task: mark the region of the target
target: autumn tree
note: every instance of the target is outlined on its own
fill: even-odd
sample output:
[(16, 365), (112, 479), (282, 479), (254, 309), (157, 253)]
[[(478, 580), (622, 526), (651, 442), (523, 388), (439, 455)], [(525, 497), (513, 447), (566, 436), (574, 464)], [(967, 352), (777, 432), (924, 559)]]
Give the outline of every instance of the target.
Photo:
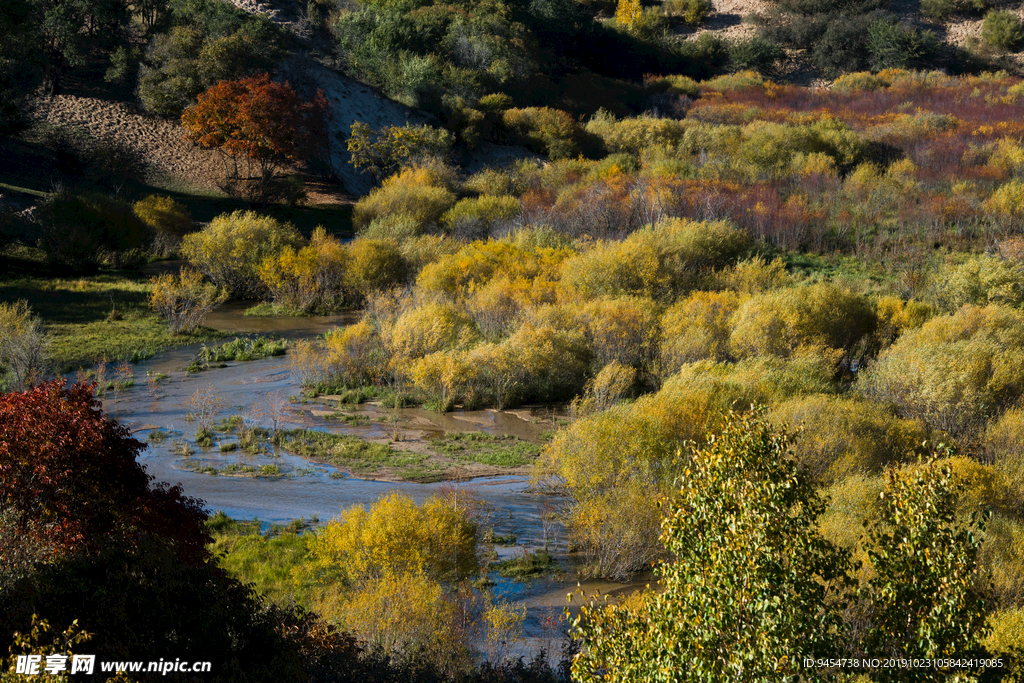
[(128, 538), (152, 530), (175, 540), (180, 552), (188, 557), (202, 555), (207, 537), (201, 524), (206, 517), (199, 502), (183, 495), (180, 487), (151, 486), (151, 479), (135, 459), (146, 445), (132, 438), (127, 429), (105, 416), (89, 385), (76, 384), (66, 388), (62, 382), (47, 382), (27, 392), (0, 394), (0, 506), (14, 512), (16, 526), (29, 536), (42, 535), (67, 549), (92, 546), (100, 535), (118, 534)]
[(302, 665), (293, 645), (277, 630), (290, 615), (266, 605), (246, 587), (226, 574), (209, 551), (203, 502), (183, 495), (180, 487), (155, 484), (136, 458), (146, 446), (103, 412), (90, 385), (49, 382), (23, 393), (0, 394), (0, 561), (0, 652), (6, 652), (38, 617), (62, 629), (77, 620), (78, 626), (92, 635), (87, 650), (102, 660), (137, 657), (150, 660), (179, 656), (218, 662), (212, 681), (263, 680), (298, 681)]
[(803, 656), (827, 656), (841, 628), (838, 610), (829, 605), (830, 595), (845, 586), (848, 556), (821, 536), (816, 524), (826, 505), (789, 457), (790, 435), (772, 427), (756, 414), (732, 416), (721, 434), (709, 438), (707, 446), (692, 453), (690, 467), (683, 478), (679, 497), (670, 504), (661, 539), (675, 560), (659, 567), (664, 591), (647, 591), (628, 602), (607, 607), (585, 606), (574, 624), (575, 636), (583, 639), (587, 649), (574, 660), (573, 675), (583, 681), (667, 682), (725, 680), (763, 681), (824, 680), (825, 672), (803, 670), (792, 649), (798, 643)]
[[(870, 626), (864, 644), (866, 651), (880, 656), (938, 658), (961, 656), (975, 648), (987, 632), (987, 611), (978, 574), (978, 558), (986, 520), (975, 515), (974, 524), (964, 525), (957, 521), (957, 504), (961, 492), (948, 465), (932, 462), (904, 472), (890, 469), (883, 498), (885, 505), (882, 519), (871, 528), (872, 549), (868, 553), (875, 575), (861, 591), (868, 602)], [(936, 679), (933, 672), (911, 670), (872, 674), (873, 680), (923, 681)]]
[[(275, 175), (283, 165), (300, 162), (322, 140), (328, 103), (321, 90), (310, 102), (303, 102), (290, 85), (273, 82), (267, 73), (232, 81), (222, 81), (198, 96), (198, 102), (182, 114), (182, 125), (186, 130), (188, 139), (206, 149), (215, 149), (223, 156), (228, 186), (248, 188), (254, 198), (267, 198), (266, 193), (274, 184)], [(245, 176), (239, 167), (239, 159), (245, 162)]]

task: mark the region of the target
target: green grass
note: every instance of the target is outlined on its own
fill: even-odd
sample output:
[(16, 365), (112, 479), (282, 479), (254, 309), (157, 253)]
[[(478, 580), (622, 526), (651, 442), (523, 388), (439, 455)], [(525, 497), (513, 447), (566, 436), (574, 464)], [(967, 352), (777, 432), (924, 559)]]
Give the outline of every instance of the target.
[[(157, 350), (222, 338), (222, 333), (206, 329), (187, 335), (171, 335), (159, 317), (148, 308), (149, 285), (145, 278), (130, 273), (114, 272), (76, 278), (46, 277), (24, 275), (25, 271), (31, 269), (31, 262), (25, 259), (16, 259), (20, 264), (0, 258), (0, 302), (27, 301), (33, 312), (44, 321), (52, 337), (49, 354), (58, 371), (67, 372), (96, 363), (102, 359), (136, 361), (153, 355)], [(111, 316), (112, 309), (119, 315)]]
[(232, 463), (220, 468), (195, 462), (186, 462), (185, 467), (190, 471), (218, 476), (228, 476), (262, 478), (284, 478), (289, 476), (283, 472), (279, 466), (273, 464), (257, 466), (240, 463)]
[(305, 315), (302, 311), (287, 306), (276, 304), (272, 302), (262, 302), (246, 309), (242, 316), (257, 317), (285, 316), (298, 317)]
[(167, 431), (157, 429), (149, 432), (148, 441), (152, 443), (160, 444), (165, 442), (171, 435), (171, 433)]
[(261, 336), (256, 338), (238, 337), (226, 343), (208, 347), (204, 346), (188, 366), (188, 372), (193, 373), (202, 371), (212, 367), (223, 367), (222, 364), (228, 361), (248, 361), (283, 355), (286, 351), (287, 343), (284, 339), (273, 339)]
[(259, 522), (237, 522), (220, 513), (226, 520), (214, 515), (208, 523), (214, 539), (211, 549), (222, 567), (234, 577), (247, 584), (254, 584), (256, 590), (280, 605), (298, 604), (307, 606), (313, 584), (310, 577), (304, 570), (309, 560), (308, 542), (313, 537), (296, 531), (307, 526), (303, 521), (301, 525), (292, 524), (266, 534), (259, 533)]
[(431, 449), (438, 453), (450, 456), (455, 459), (502, 467), (515, 467), (530, 464), (535, 461), (540, 452), (540, 447), (515, 436), (487, 434), (483, 432), (457, 433), (452, 432), (432, 442)]
[(524, 553), (497, 563), (492, 567), (500, 576), (519, 580), (531, 578), (555, 571), (557, 567), (557, 560), (544, 548), (532, 552)]
[(353, 426), (362, 426), (369, 425), (370, 421), (369, 417), (365, 415), (352, 415), (341, 412), (335, 412), (324, 416), (326, 420), (341, 422)]
[(355, 436), (300, 429), (279, 431), (279, 446), (287, 451), (308, 459), (324, 462), (362, 474), (370, 474), (386, 468), (395, 470), (402, 479), (413, 481), (436, 480), (440, 475), (439, 467), (430, 466), (429, 455), (396, 450), (385, 445), (368, 442)]

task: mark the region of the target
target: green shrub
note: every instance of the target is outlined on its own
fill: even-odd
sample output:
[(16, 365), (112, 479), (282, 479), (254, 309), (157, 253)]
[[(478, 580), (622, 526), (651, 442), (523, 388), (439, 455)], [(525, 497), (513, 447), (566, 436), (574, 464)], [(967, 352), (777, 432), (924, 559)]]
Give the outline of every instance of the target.
[(223, 214), (217, 217), (201, 231), (187, 234), (182, 241), (181, 253), (197, 269), (219, 286), (226, 288), (231, 295), (240, 298), (252, 298), (262, 295), (266, 289), (260, 278), (259, 267), (267, 257), (275, 256), (286, 247), (298, 248), (303, 240), (293, 225), (249, 211), (237, 211), (230, 214)]
[(150, 112), (164, 116), (177, 116), (195, 101), (198, 95), (221, 80), (235, 80), (254, 73), (271, 71), (279, 53), (280, 33), (266, 17), (245, 15), (216, 19), (206, 25), (197, 15), (188, 13), (189, 24), (175, 26), (168, 33), (155, 36), (149, 46), (140, 68), (138, 93), (143, 106)]
[(148, 227), (135, 213), (130, 205), (122, 201), (94, 193), (79, 193), (65, 190), (50, 196), (40, 207), (39, 212), (44, 229), (41, 245), (50, 261), (74, 272), (93, 270), (101, 263), (109, 262), (115, 265), (123, 265), (142, 260), (142, 250), (147, 244), (150, 234)]
[(828, 17), (827, 27), (817, 40), (813, 42), (811, 53), (812, 63), (828, 76), (835, 77), (843, 73), (862, 70), (867, 66), (869, 55), (867, 47), (867, 40), (873, 19), (871, 15), (858, 15), (845, 13)]
[(944, 21), (957, 14), (973, 14), (984, 10), (987, 6), (986, 0), (920, 0), (920, 11), (927, 18), (938, 21)]
[(764, 74), (772, 73), (780, 62), (787, 58), (784, 49), (778, 44), (761, 37), (754, 37), (749, 40), (732, 42), (728, 47), (730, 68), (737, 71), (752, 70)]
[(453, 143), (452, 136), (446, 129), (425, 125), (388, 126), (373, 130), (367, 123), (356, 121), (351, 126), (351, 133), (347, 142), (347, 149), (350, 154), (350, 161), (356, 168), (369, 172), (375, 181), (392, 174), (411, 164), (424, 163), (428, 159), (445, 159)]
[(503, 224), (507, 225), (521, 214), (520, 202), (515, 196), (489, 196), (485, 195), (477, 198), (462, 199), (443, 215), (440, 222), (457, 235), (464, 236), (482, 236), (487, 234), (494, 228)]
[(991, 11), (984, 17), (981, 36), (985, 44), (998, 49), (1012, 51), (1019, 47), (1024, 39), (1024, 26), (1018, 16), (1008, 11)]
[(509, 109), (503, 112), (501, 122), (510, 141), (526, 145), (533, 150), (554, 160), (575, 157), (584, 151), (580, 126), (568, 112), (547, 107), (532, 107), (523, 109), (517, 108)]
[(663, 5), (666, 12), (674, 15), (681, 16), (684, 22), (695, 26), (701, 24), (713, 10), (713, 5), (711, 0), (666, 0)]
[(359, 236), (367, 239), (388, 240), (400, 243), (405, 240), (421, 235), (423, 226), (414, 218), (401, 214), (391, 214), (375, 218), (364, 228), (359, 231)]
[(872, 23), (868, 29), (866, 48), (870, 56), (870, 65), (874, 70), (893, 69), (905, 69), (926, 66), (938, 49), (938, 42), (933, 31), (921, 31), (911, 26), (902, 25), (894, 20), (882, 18)]

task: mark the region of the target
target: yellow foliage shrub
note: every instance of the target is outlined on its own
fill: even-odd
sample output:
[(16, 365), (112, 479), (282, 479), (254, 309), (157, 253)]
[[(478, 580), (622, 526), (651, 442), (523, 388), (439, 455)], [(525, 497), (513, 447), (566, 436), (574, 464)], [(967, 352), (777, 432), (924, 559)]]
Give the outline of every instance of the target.
[(982, 646), (993, 655), (1012, 655), (1024, 650), (1024, 607), (1011, 607), (991, 614), (988, 620), (988, 626), (990, 631), (981, 642)]
[(478, 527), (468, 516), (465, 508), (459, 508), (452, 500), (437, 496), (429, 498), (420, 506), (405, 492), (392, 491), (379, 498), (369, 509), (359, 504), (345, 509), (340, 517), (323, 526), (310, 544), (311, 565), (321, 576), (342, 578), (352, 582), (381, 578), (387, 573), (424, 574), (437, 581), (457, 581), (474, 575), (480, 570), (476, 553)]
[(358, 323), (334, 330), (325, 335), (323, 344), (325, 355), (325, 378), (321, 381), (335, 385), (356, 387), (380, 381), (387, 371), (388, 360), (383, 343), (377, 330), (365, 319)]
[(278, 253), (267, 257), (259, 266), (258, 271), (261, 281), (270, 292), (276, 303), (304, 312), (310, 312), (314, 310), (328, 311), (344, 304), (346, 299), (343, 283), (351, 260), (348, 252), (336, 238), (327, 235), (322, 227), (318, 227), (314, 232), (309, 246), (296, 250), (288, 245)]
[(824, 495), (830, 502), (829, 507), (819, 520), (819, 524), (824, 536), (837, 545), (847, 550), (854, 550), (865, 531), (864, 522), (877, 520), (883, 509), (881, 494), (885, 489), (885, 480), (883, 475), (872, 476), (861, 474), (853, 474), (834, 484), (824, 490)]
[(513, 332), (518, 321), (522, 305), (522, 292), (518, 292), (516, 286), (503, 274), (491, 279), (474, 291), (467, 302), (467, 306), (485, 337), (492, 339), (499, 339)]
[(493, 279), (503, 275), (513, 287), (521, 304), (551, 301), (554, 297), (554, 284), (559, 278), (560, 266), (573, 252), (565, 247), (536, 246), (520, 243), (514, 236), (500, 240), (476, 241), (465, 246), (456, 253), (424, 267), (417, 280), (417, 286), (421, 291), (442, 294), (453, 299), (465, 296)]
[(825, 154), (837, 165), (848, 165), (853, 163), (863, 154), (864, 146), (857, 134), (846, 125), (835, 119), (826, 118), (807, 125), (789, 125), (767, 121), (754, 121), (743, 128), (744, 140), (739, 151), (740, 157), (770, 177), (783, 177), (789, 173), (797, 155)]
[(695, 292), (666, 311), (662, 319), (662, 339), (660, 349), (659, 373), (664, 377), (676, 373), (682, 365), (704, 359), (720, 361), (728, 359), (730, 328), (729, 322), (739, 303), (739, 299), (733, 292)]
[(438, 351), (413, 361), (408, 369), (409, 376), (416, 388), (428, 395), (434, 397), (435, 406), (441, 413), (450, 410), (459, 399), (465, 396), (474, 379), (477, 368), (468, 362), (465, 353), (453, 351)]
[(982, 577), (991, 582), (994, 595), (999, 604), (1004, 606), (1019, 605), (1024, 595), (1024, 524), (1020, 520), (997, 514), (988, 523), (984, 540), (979, 557)]
[(693, 288), (716, 268), (724, 266), (744, 252), (750, 246), (750, 236), (725, 221), (702, 222), (673, 218), (634, 232), (621, 242), (599, 242), (591, 249), (568, 260), (563, 268), (562, 289), (569, 296), (631, 295), (672, 302), (677, 295)]
[(396, 663), (419, 664), (426, 661), (440, 671), (454, 675), (472, 664), (471, 642), (462, 628), (460, 609), (443, 585), (425, 574), (387, 570), (375, 580), (362, 583), (350, 592), (340, 593), (334, 586), (322, 588), (313, 601), (313, 609), (372, 647), (377, 647), (388, 653)]
[(390, 241), (358, 238), (348, 245), (349, 264), (346, 273), (346, 284), (352, 290), (364, 296), (373, 291), (384, 289), (400, 284), (405, 280), (407, 272), (406, 265), (399, 248)]
[(455, 253), (463, 246), (461, 242), (442, 235), (421, 235), (417, 237), (402, 240), (399, 244), (399, 251), (407, 267), (407, 272), (410, 277), (421, 272), (423, 268), (429, 264), (437, 262), (446, 256)]
[[(193, 269), (182, 268), (177, 275), (166, 273), (150, 280), (151, 290), (149, 298), (149, 306), (166, 321), (171, 334), (191, 333), (203, 324), (207, 315), (217, 306), (228, 298), (227, 292), (217, 288), (214, 284), (205, 282), (202, 275)], [(13, 331), (4, 330), (6, 336), (14, 336)]]
[(783, 288), (792, 284), (793, 280), (786, 271), (784, 261), (780, 258), (776, 258), (769, 262), (762, 257), (757, 256), (752, 258), (741, 261), (733, 266), (723, 269), (718, 276), (719, 284), (725, 288), (744, 294), (755, 294), (765, 291)]
[(854, 93), (869, 92), (886, 88), (892, 83), (876, 74), (869, 72), (852, 72), (841, 76), (834, 81), (833, 86), (834, 90), (841, 93)]
[(1024, 390), (1024, 315), (1007, 307), (992, 305), (983, 308), (967, 305), (954, 314), (934, 317), (919, 328), (905, 333), (858, 377), (857, 389), (874, 400), (893, 403), (904, 417), (923, 420), (926, 424), (957, 436), (971, 434), (982, 428), (987, 417), (1016, 401)]
[(914, 453), (928, 436), (927, 431), (916, 423), (896, 417), (891, 410), (881, 405), (851, 398), (823, 395), (814, 395), (791, 399), (777, 406), (770, 414), (770, 420), (779, 425), (786, 424), (802, 430), (794, 445), (794, 456), (815, 480), (828, 485), (858, 473), (878, 474), (889, 464), (903, 460)]
[(1008, 227), (1018, 225), (1024, 216), (1024, 181), (1014, 179), (1002, 185), (996, 189), (985, 203), (985, 208), (995, 220)]
[(1017, 307), (1024, 301), (1024, 269), (1018, 264), (994, 256), (979, 255), (968, 259), (962, 264), (944, 266), (935, 277), (935, 283), (930, 293), (936, 305), (945, 310), (951, 312), (966, 304), (985, 305), (991, 303)]
[(639, 156), (646, 148), (666, 146), (674, 147), (680, 143), (688, 126), (684, 120), (657, 118), (649, 116), (634, 117), (618, 120), (612, 114), (600, 109), (587, 123), (586, 130), (602, 139), (608, 151), (612, 153), (623, 152)]
[(583, 305), (579, 313), (580, 320), (593, 350), (595, 359), (602, 367), (616, 360), (623, 365), (640, 369), (648, 366), (656, 355), (659, 335), (659, 311), (652, 300), (635, 297), (620, 297), (614, 298), (602, 297), (590, 301)]
[(375, 219), (392, 215), (402, 215), (414, 221), (421, 227), (437, 223), (445, 212), (455, 204), (456, 196), (445, 186), (445, 178), (433, 169), (421, 167), (404, 170), (388, 178), (381, 186), (359, 200), (356, 204), (353, 214), (353, 222), (357, 230), (367, 226)]
[(392, 352), (399, 357), (414, 360), (439, 351), (462, 349), (467, 348), (479, 339), (479, 334), (471, 317), (461, 309), (450, 304), (438, 303), (427, 303), (402, 313), (396, 320), (391, 337)]
[(193, 266), (220, 286), (226, 288), (232, 296), (243, 298), (252, 297), (262, 294), (265, 290), (259, 275), (259, 267), (269, 257), (277, 255), (287, 247), (298, 248), (303, 241), (297, 230), (289, 223), (281, 223), (275, 219), (252, 212), (237, 211), (216, 217), (203, 230), (186, 235), (182, 241), (182, 254)]
[(1016, 407), (1007, 411), (995, 421), (989, 425), (985, 432), (982, 444), (988, 457), (994, 464), (995, 471), (1003, 477), (1014, 505), (1018, 507), (1024, 505), (1024, 409)]
[(819, 283), (814, 285), (787, 288), (752, 296), (741, 304), (733, 317), (730, 344), (732, 351), (739, 356), (769, 355), (787, 357), (800, 346), (823, 345), (830, 348), (849, 350), (874, 333), (877, 323), (873, 306), (866, 298), (829, 283)]
[(876, 332), (877, 343), (879, 348), (887, 347), (906, 331), (920, 327), (935, 313), (930, 305), (913, 300), (905, 301), (897, 296), (888, 295), (877, 298), (875, 310), (878, 321)]
[(153, 235), (153, 250), (160, 253), (172, 253), (178, 246), (182, 237), (192, 230), (192, 218), (187, 208), (182, 204), (166, 196), (158, 195), (149, 195), (133, 205), (133, 211), (138, 218), (148, 226)]

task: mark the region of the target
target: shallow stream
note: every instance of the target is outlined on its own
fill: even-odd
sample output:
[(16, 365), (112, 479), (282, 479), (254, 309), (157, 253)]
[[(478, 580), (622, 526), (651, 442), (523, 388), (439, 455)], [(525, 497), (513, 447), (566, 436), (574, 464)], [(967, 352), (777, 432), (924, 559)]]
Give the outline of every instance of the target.
[[(217, 444), (207, 449), (195, 445), (195, 423), (188, 421), (186, 401), (198, 390), (212, 388), (224, 405), (218, 417), (247, 414), (269, 427), (267, 416), (276, 407), (280, 425), (359, 435), (371, 439), (387, 439), (390, 426), (377, 421), (386, 412), (370, 404), (345, 409), (370, 418), (355, 426), (323, 418), (332, 408), (319, 403), (287, 400), (302, 393), (291, 372), (287, 356), (246, 362), (233, 362), (192, 375), (184, 370), (201, 347), (197, 345), (165, 352), (133, 367), (134, 386), (104, 397), (104, 408), (144, 441), (156, 430), (170, 434), (163, 442), (151, 442), (139, 459), (156, 481), (180, 484), (186, 494), (203, 500), (210, 511), (222, 510), (233, 518), (283, 524), (297, 518), (318, 518), (322, 523), (334, 517), (346, 506), (371, 503), (387, 492), (401, 489), (420, 501), (450, 484), (372, 481), (350, 477), (330, 477), (339, 471), (329, 465), (312, 465), (301, 457), (271, 450), (255, 457), (239, 450), (221, 453)], [(491, 508), (485, 524), (501, 535), (516, 535), (517, 546), (494, 548), (501, 558), (548, 544), (559, 556), (563, 566), (567, 566), (561, 535), (546, 518), (563, 502), (557, 497), (532, 493), (524, 476), (481, 477), (458, 483)], [(416, 408), (402, 409), (401, 430), (431, 439), (452, 431), (483, 431), (497, 435), (511, 434), (535, 443), (551, 424), (545, 410), (492, 411), (458, 411), (442, 415)], [(549, 617), (560, 615), (568, 594), (577, 588), (576, 581), (545, 579), (526, 584), (497, 577), (496, 592), (527, 606), (525, 654), (560, 647)], [(229, 333), (268, 334), (294, 339), (313, 337), (359, 318), (354, 314), (317, 318), (261, 318), (241, 316), (244, 305), (221, 308), (206, 324)], [(267, 478), (213, 475), (189, 470), (208, 465), (220, 468), (233, 463), (252, 466), (275, 465), (289, 477)], [(583, 590), (615, 592), (641, 585), (585, 581)], [(195, 454), (187, 459), (174, 446), (186, 441)], [(233, 441), (231, 435), (218, 435), (218, 444)], [(158, 382), (147, 382), (147, 376), (167, 375)]]

